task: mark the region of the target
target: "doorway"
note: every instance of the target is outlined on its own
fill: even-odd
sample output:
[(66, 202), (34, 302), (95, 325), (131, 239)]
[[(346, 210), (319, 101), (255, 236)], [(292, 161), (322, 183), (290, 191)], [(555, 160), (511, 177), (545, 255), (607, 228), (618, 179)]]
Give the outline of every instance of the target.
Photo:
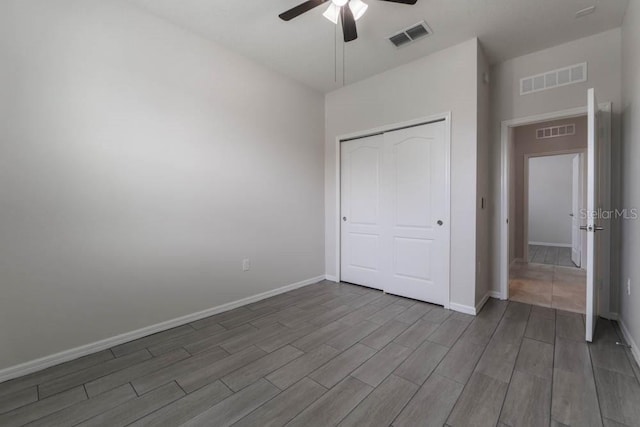
[(572, 118), (539, 123), (514, 128), (512, 157), (513, 170), (510, 182), (513, 194), (512, 237), (513, 247), (509, 271), (509, 297), (515, 301), (580, 313), (585, 313), (586, 299), (586, 273), (582, 257), (586, 252), (582, 245), (587, 243), (580, 228), (586, 205), (586, 179), (585, 160), (587, 144), (587, 116), (578, 116)]
[(551, 120), (568, 119), (587, 114), (587, 198), (587, 207), (584, 213), (586, 224), (579, 229), (586, 232), (586, 278), (585, 340), (591, 342), (598, 316), (613, 318), (610, 308), (611, 289), (610, 276), (610, 217), (607, 213), (611, 212), (611, 103), (598, 104), (595, 89), (587, 89), (587, 106), (573, 109), (503, 121), (501, 125), (501, 189), (499, 269), (500, 295), (502, 299), (509, 299), (509, 274), (514, 246), (513, 228), (515, 224), (513, 206), (514, 195), (511, 179), (514, 166), (511, 156), (514, 149), (513, 137), (517, 127), (527, 125), (538, 124)]

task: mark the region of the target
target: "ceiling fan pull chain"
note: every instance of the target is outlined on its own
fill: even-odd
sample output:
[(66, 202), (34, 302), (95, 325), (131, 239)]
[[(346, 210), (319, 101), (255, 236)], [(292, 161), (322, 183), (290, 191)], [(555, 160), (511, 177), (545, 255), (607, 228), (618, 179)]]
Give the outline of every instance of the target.
[[(347, 46), (344, 40), (342, 40), (342, 86), (344, 86), (344, 77), (345, 73), (344, 72), (344, 52)], [(344, 19), (344, 15), (340, 14), (340, 19)]]
[(345, 70), (347, 66), (346, 53), (345, 53), (347, 49), (347, 44), (343, 39), (342, 44), (342, 85), (343, 87), (346, 83), (347, 84), (345, 76), (348, 74)]
[(337, 65), (337, 25), (334, 25), (334, 83), (337, 83), (337, 72), (338, 74)]

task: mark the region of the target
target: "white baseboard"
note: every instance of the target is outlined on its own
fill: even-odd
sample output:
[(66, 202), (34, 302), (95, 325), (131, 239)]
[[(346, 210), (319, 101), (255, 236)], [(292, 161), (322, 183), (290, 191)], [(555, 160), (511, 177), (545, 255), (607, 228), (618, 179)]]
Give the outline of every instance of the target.
[(572, 246), (572, 244), (571, 243), (567, 244), (558, 243), (538, 242), (530, 242), (527, 244), (532, 245), (542, 246), (559, 247), (564, 247), (571, 248)]
[(500, 300), (505, 300), (507, 299), (505, 295), (504, 297), (501, 292), (501, 291), (494, 290), (490, 290), (487, 294), (489, 298), (492, 298)]
[(325, 275), (325, 280), (332, 281), (337, 283), (338, 281), (337, 277), (332, 275)]
[(626, 343), (630, 345), (632, 354), (636, 362), (640, 365), (640, 349), (634, 340), (630, 332), (621, 317), (618, 322), (620, 326), (622, 332)]
[(479, 313), (490, 298), (496, 298), (500, 299), (497, 292), (493, 291), (488, 291), (484, 296), (478, 303), (475, 307), (456, 303), (450, 303), (449, 308), (454, 311), (476, 316)]
[(475, 307), (465, 305), (451, 302), (448, 309), (458, 312), (471, 315), (475, 315), (476, 314), (475, 309)]
[(476, 315), (480, 312), (491, 296), (491, 291), (487, 292), (478, 304), (476, 304), (475, 311), (474, 315), (475, 314)]
[(286, 292), (302, 287), (319, 282), (325, 279), (324, 275), (308, 279), (245, 298), (208, 309), (156, 324), (102, 340), (27, 362), (0, 370), (0, 383), (15, 378), (66, 362), (137, 339), (156, 333), (173, 328), (248, 304), (252, 303)]
[(492, 290), (493, 291), (489, 291), (489, 296), (493, 298), (500, 299), (502, 298), (502, 295), (500, 291)]

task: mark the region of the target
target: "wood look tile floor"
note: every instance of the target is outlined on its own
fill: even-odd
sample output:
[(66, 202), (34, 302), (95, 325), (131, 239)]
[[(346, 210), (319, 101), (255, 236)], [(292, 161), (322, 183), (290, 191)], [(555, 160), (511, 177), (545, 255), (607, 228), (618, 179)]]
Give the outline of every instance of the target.
[(614, 344), (619, 338), (616, 324), (600, 319), (594, 344), (585, 344), (583, 315), (525, 304), (491, 299), (476, 317), (353, 285), (321, 282), (144, 338), (0, 384), (0, 426), (283, 426), (513, 426), (635, 426), (640, 424), (640, 387), (629, 351)]
[(565, 247), (556, 247), (540, 245), (528, 245), (528, 261), (534, 263), (577, 268), (575, 264), (572, 262), (571, 255), (571, 248)]
[(510, 267), (509, 278), (509, 298), (514, 301), (579, 313), (585, 313), (586, 305), (586, 271), (578, 268), (543, 264), (516, 262)]

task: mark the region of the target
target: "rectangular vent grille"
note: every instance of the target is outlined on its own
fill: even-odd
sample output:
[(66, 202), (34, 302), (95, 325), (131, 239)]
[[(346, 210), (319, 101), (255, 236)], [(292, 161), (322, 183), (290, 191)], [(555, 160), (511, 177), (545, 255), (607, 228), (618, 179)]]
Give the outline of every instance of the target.
[(524, 95), (545, 90), (568, 85), (587, 81), (587, 63), (582, 63), (540, 74), (523, 78), (520, 81), (520, 95)]
[(559, 137), (564, 136), (575, 135), (575, 124), (565, 124), (567, 125), (554, 126), (550, 127), (540, 128), (536, 130), (536, 139), (545, 139)]
[(401, 47), (411, 43), (417, 40), (432, 34), (431, 30), (426, 23), (427, 22), (422, 21), (422, 22), (405, 29), (388, 38), (395, 47)]

